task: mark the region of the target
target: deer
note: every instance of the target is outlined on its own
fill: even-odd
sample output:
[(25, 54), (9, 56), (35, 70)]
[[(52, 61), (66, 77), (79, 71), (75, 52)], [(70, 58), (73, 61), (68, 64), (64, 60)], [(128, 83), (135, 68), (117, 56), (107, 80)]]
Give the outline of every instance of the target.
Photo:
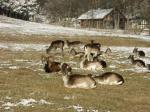
[(145, 67), (146, 66), (144, 61), (139, 59), (134, 60), (136, 59), (134, 59), (134, 55), (131, 55), (127, 58), (130, 59), (131, 63), (134, 65), (136, 65), (140, 67)]
[(59, 62), (53, 61), (52, 57), (50, 56), (47, 57), (42, 55), (41, 58), (42, 62), (44, 65), (44, 69), (46, 73), (59, 72), (61, 71), (61, 63)]
[(107, 65), (106, 61), (99, 59), (98, 60), (98, 56), (97, 56), (93, 58), (93, 62), (98, 62), (103, 66), (101, 67), (106, 68), (107, 66)]
[(95, 76), (93, 77), (97, 84), (111, 85), (122, 85), (124, 83), (124, 79), (123, 78), (120, 74), (113, 72), (106, 72), (98, 76)]
[(102, 70), (107, 67), (107, 65), (105, 61), (96, 61), (95, 59), (92, 61), (88, 61), (88, 60), (84, 58), (80, 63), (80, 67), (81, 69), (94, 71), (98, 70)]
[(76, 55), (76, 57), (80, 57), (80, 58), (84, 56), (84, 52), (78, 52), (73, 48), (72, 48), (69, 53), (71, 55), (75, 57)]
[(62, 49), (61, 50), (62, 55), (63, 53), (64, 48), (63, 50), (64, 45), (64, 41), (62, 40), (54, 40), (56, 41), (52, 41), (51, 44), (48, 49), (46, 49), (47, 54), (49, 54), (52, 49), (56, 50), (58, 48)]
[(105, 52), (105, 54), (111, 54), (112, 52), (110, 48), (107, 48)]
[(96, 46), (100, 48), (101, 46), (101, 44), (99, 43), (95, 43), (94, 40), (91, 40), (91, 45)]
[(99, 54), (101, 53), (100, 50), (101, 49), (97, 46), (89, 44), (88, 44), (84, 46), (84, 54), (85, 52), (84, 57), (87, 57), (88, 61), (90, 61), (90, 56), (92, 53), (94, 58), (95, 57)]
[(134, 48), (133, 51), (134, 55), (140, 57), (145, 57), (145, 52), (141, 50), (139, 51), (138, 52), (138, 48)]
[(73, 74), (71, 70), (72, 70), (70, 66), (66, 64), (63, 64), (61, 67), (62, 74), (62, 78), (64, 83), (64, 87), (69, 88), (76, 88), (87, 89), (91, 89), (96, 88), (96, 81), (93, 79), (91, 74), (86, 75), (88, 74), (83, 75), (79, 74)]
[(80, 41), (75, 41), (69, 42), (69, 40), (66, 40), (66, 44), (69, 48), (72, 47), (76, 47), (82, 44), (84, 44)]

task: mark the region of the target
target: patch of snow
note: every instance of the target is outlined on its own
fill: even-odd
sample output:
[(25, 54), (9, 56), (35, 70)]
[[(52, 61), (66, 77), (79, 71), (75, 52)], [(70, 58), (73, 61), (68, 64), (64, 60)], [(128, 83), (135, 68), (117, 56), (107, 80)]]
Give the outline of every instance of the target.
[(47, 105), (54, 104), (42, 99), (38, 101), (34, 99), (30, 98), (31, 99), (22, 99), (18, 102), (14, 103), (8, 102), (4, 103), (6, 102), (1, 102), (3, 103), (2, 106), (3, 107), (5, 108), (3, 109), (11, 109), (11, 107), (22, 106), (28, 106), (26, 107), (30, 106), (34, 107), (32, 106), (36, 104), (37, 105), (45, 105), (46, 104)]
[(7, 100), (11, 100), (12, 98), (8, 96), (6, 96), (5, 99)]
[(32, 50), (39, 51), (44, 51), (45, 50), (47, 45), (41, 44), (21, 44), (7, 43), (0, 43), (0, 48), (11, 49), (9, 50), (16, 51), (25, 51), (23, 50), (30, 51), (34, 51)]
[(31, 106), (35, 103), (36, 103), (38, 102), (34, 99), (20, 99), (22, 100), (18, 103), (17, 104), (17, 105), (26, 106)]
[(116, 68), (116, 66), (114, 65), (109, 65), (110, 68)]
[(15, 66), (10, 66), (7, 68), (12, 69), (19, 69), (21, 67)]
[(97, 110), (91, 109), (93, 110), (87, 110), (87, 112), (98, 112), (98, 110)]
[(144, 79), (150, 80), (150, 77), (148, 76), (144, 76)]
[(119, 70), (122, 71), (132, 71), (138, 73), (144, 72), (148, 72), (150, 71), (146, 68), (144, 68), (135, 66), (132, 68), (126, 68)]
[(5, 103), (1, 106), (4, 107), (11, 107), (18, 106), (14, 103), (8, 102), (6, 103)]
[(46, 100), (41, 99), (39, 102), (39, 104), (43, 104), (41, 105), (45, 104), (49, 104), (47, 105), (54, 104), (46, 101)]
[(65, 96), (64, 99), (67, 100), (74, 99), (76, 97), (72, 96)]
[(93, 19), (102, 19), (112, 11), (113, 11), (113, 8), (109, 9), (103, 9), (97, 8), (99, 9), (92, 9), (85, 13), (78, 17), (80, 18), (77, 18), (81, 20), (84, 19), (82, 20), (88, 19), (86, 20)]
[(84, 112), (83, 106), (82, 108), (78, 103), (78, 105), (74, 105), (72, 106), (74, 110), (75, 109), (77, 112)]
[[(150, 41), (150, 36), (135, 35), (125, 34), (113, 32), (107, 33), (109, 32), (101, 31), (93, 31), (85, 29), (80, 29), (70, 28), (59, 26), (50, 25), (46, 24), (43, 24), (31, 22), (15, 19), (10, 18), (2, 16), (0, 16), (1, 19), (2, 17), (2, 20), (0, 20), (0, 29), (3, 30), (3, 33), (12, 34), (14, 34), (14, 30), (16, 31), (15, 33), (22, 34), (33, 35), (31, 34), (48, 35), (58, 35), (75, 36), (83, 36), (84, 39), (84, 36), (106, 36), (125, 37), (134, 38), (145, 39), (149, 41)], [(8, 23), (5, 23), (6, 21)], [(9, 24), (8, 22), (9, 20)], [(5, 19), (5, 22), (4, 21)]]

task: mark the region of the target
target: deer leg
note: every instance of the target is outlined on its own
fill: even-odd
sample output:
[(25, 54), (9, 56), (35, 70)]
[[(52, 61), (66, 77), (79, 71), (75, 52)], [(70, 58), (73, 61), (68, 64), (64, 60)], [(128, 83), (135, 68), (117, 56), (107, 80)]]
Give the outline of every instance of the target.
[(64, 56), (64, 51), (62, 46), (61, 51), (62, 56)]
[(89, 62), (90, 60), (90, 53), (88, 53), (87, 58)]

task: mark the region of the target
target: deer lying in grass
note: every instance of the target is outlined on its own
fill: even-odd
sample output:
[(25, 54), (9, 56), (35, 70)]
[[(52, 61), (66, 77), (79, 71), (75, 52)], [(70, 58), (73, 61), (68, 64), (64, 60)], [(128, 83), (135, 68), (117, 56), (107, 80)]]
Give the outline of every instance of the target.
[(107, 67), (107, 66), (106, 62), (102, 60), (96, 60), (95, 57), (93, 61), (88, 61), (88, 60), (84, 58), (80, 63), (80, 68), (86, 70), (90, 70), (94, 71), (99, 70), (104, 70), (102, 69)]
[(124, 83), (124, 80), (122, 76), (121, 75), (114, 72), (105, 72), (107, 73), (103, 73), (103, 74), (99, 76), (95, 76), (94, 78), (96, 82), (96, 83), (100, 84), (111, 85), (120, 85)]
[(44, 64), (44, 68), (45, 72), (50, 73), (54, 72), (58, 72), (61, 71), (61, 63), (59, 62), (53, 61), (52, 57), (51, 56), (45, 57), (47, 56), (41, 56), (42, 63)]
[(137, 59), (135, 60), (133, 55), (131, 55), (127, 58), (130, 59), (131, 63), (134, 65), (141, 67), (145, 67), (146, 66), (144, 61), (139, 59)]
[(46, 49), (47, 54), (49, 54), (52, 49), (56, 50), (58, 48), (62, 49), (61, 50), (62, 55), (63, 53), (64, 41), (62, 40), (54, 40), (56, 41), (52, 41), (52, 42), (48, 49)]
[(84, 56), (84, 52), (78, 52), (73, 48), (72, 48), (69, 53), (71, 55), (74, 57), (80, 57), (80, 58)]
[(96, 87), (96, 84), (95, 80), (90, 76), (92, 75), (84, 75), (76, 74), (72, 74), (71, 69), (72, 68), (68, 65), (66, 64), (63, 64), (61, 68), (62, 70), (63, 75), (62, 77), (64, 84), (65, 87), (70, 88), (78, 88), (87, 89), (91, 89)]
[(101, 67), (106, 68), (107, 66), (107, 65), (106, 61), (99, 59), (98, 60), (98, 56), (97, 56), (93, 58), (93, 62), (98, 62), (103, 66)]
[(66, 43), (67, 47), (70, 47), (68, 48), (73, 47), (79, 47), (77, 46), (84, 44), (80, 41), (75, 41), (69, 42), (69, 40), (66, 40)]
[(105, 52), (105, 54), (111, 54), (112, 52), (110, 48), (107, 48)]
[(141, 50), (139, 51), (138, 52), (138, 48), (134, 48), (133, 52), (135, 56), (141, 57), (145, 57), (145, 52)]

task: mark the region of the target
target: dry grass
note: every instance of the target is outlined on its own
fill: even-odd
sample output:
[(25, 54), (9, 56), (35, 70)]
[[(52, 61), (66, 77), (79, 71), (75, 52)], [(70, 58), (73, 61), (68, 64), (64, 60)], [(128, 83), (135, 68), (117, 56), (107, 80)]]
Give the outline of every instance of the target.
[[(48, 74), (43, 71), (39, 70), (43, 67), (40, 63), (40, 59), (41, 55), (45, 53), (45, 51), (40, 52), (34, 51), (18, 51), (14, 52), (10, 50), (6, 49), (1, 49), (0, 52), (1, 55), (0, 58), (1, 63), (7, 61), (11, 64), (19, 67), (19, 69), (12, 69), (8, 66), (2, 67), (0, 69), (0, 112), (73, 112), (78, 111), (72, 108), (71, 106), (80, 104), (78, 105), (83, 106), (84, 112), (93, 112), (95, 109), (99, 112), (150, 112), (150, 100), (149, 102), (150, 96), (150, 91), (149, 87), (150, 87), (149, 79), (144, 79), (144, 75), (149, 77), (150, 73), (136, 73), (132, 71), (123, 71), (115, 70), (122, 74), (125, 80), (124, 84), (120, 86), (110, 86), (98, 85), (97, 88), (89, 90), (79, 89), (68, 89), (63, 86), (62, 78), (60, 73), (56, 73)], [(94, 37), (98, 41), (102, 43), (102, 45), (115, 45), (117, 46), (122, 45), (126, 45), (130, 46), (134, 45), (140, 46), (144, 46), (148, 47), (150, 43), (139, 40), (131, 39), (126, 39), (112, 38), (110, 43), (110, 37), (103, 38)], [(30, 106), (29, 107), (21, 106), (11, 107), (11, 109), (7, 110), (2, 107), (3, 102), (1, 101), (8, 102), (17, 102), (24, 98), (26, 99), (31, 98), (38, 100), (43, 99), (50, 102), (54, 104), (46, 105), (34, 105), (34, 107)], [(24, 35), (22, 41), (21, 38), (11, 38), (13, 39), (8, 38), (9, 42), (20, 43), (48, 43), (48, 41), (51, 41), (51, 38), (46, 37), (30, 38), (24, 38)], [(31, 67), (29, 62), (17, 62), (16, 59), (31, 60)], [(0, 37), (1, 42), (7, 42), (7, 37), (4, 38)], [(13, 99), (6, 99), (7, 96), (11, 97)], [(70, 60), (66, 55), (65, 60)], [(87, 38), (85, 41), (86, 42), (90, 41)], [(79, 36), (76, 40), (80, 40)], [(111, 69), (107, 69), (108, 71)], [(64, 98), (67, 97), (68, 99)]]
[(133, 46), (146, 47), (150, 47), (150, 42), (144, 40), (131, 38), (126, 38), (110, 37), (101, 37), (103, 36), (96, 37), (92, 37), (88, 36), (90, 37), (73, 36), (72, 37), (68, 36), (69, 37), (65, 36), (59, 36), (53, 35), (49, 36), (43, 35), (19, 35), (11, 36), (13, 35), (2, 34), (0, 37), (0, 41), (2, 42), (6, 42), (23, 43), (45, 43), (49, 44), (52, 40), (56, 40), (56, 38), (58, 39), (67, 40), (67, 39), (71, 41), (75, 40), (79, 40), (83, 42), (88, 43), (90, 39), (93, 39), (105, 46)]

